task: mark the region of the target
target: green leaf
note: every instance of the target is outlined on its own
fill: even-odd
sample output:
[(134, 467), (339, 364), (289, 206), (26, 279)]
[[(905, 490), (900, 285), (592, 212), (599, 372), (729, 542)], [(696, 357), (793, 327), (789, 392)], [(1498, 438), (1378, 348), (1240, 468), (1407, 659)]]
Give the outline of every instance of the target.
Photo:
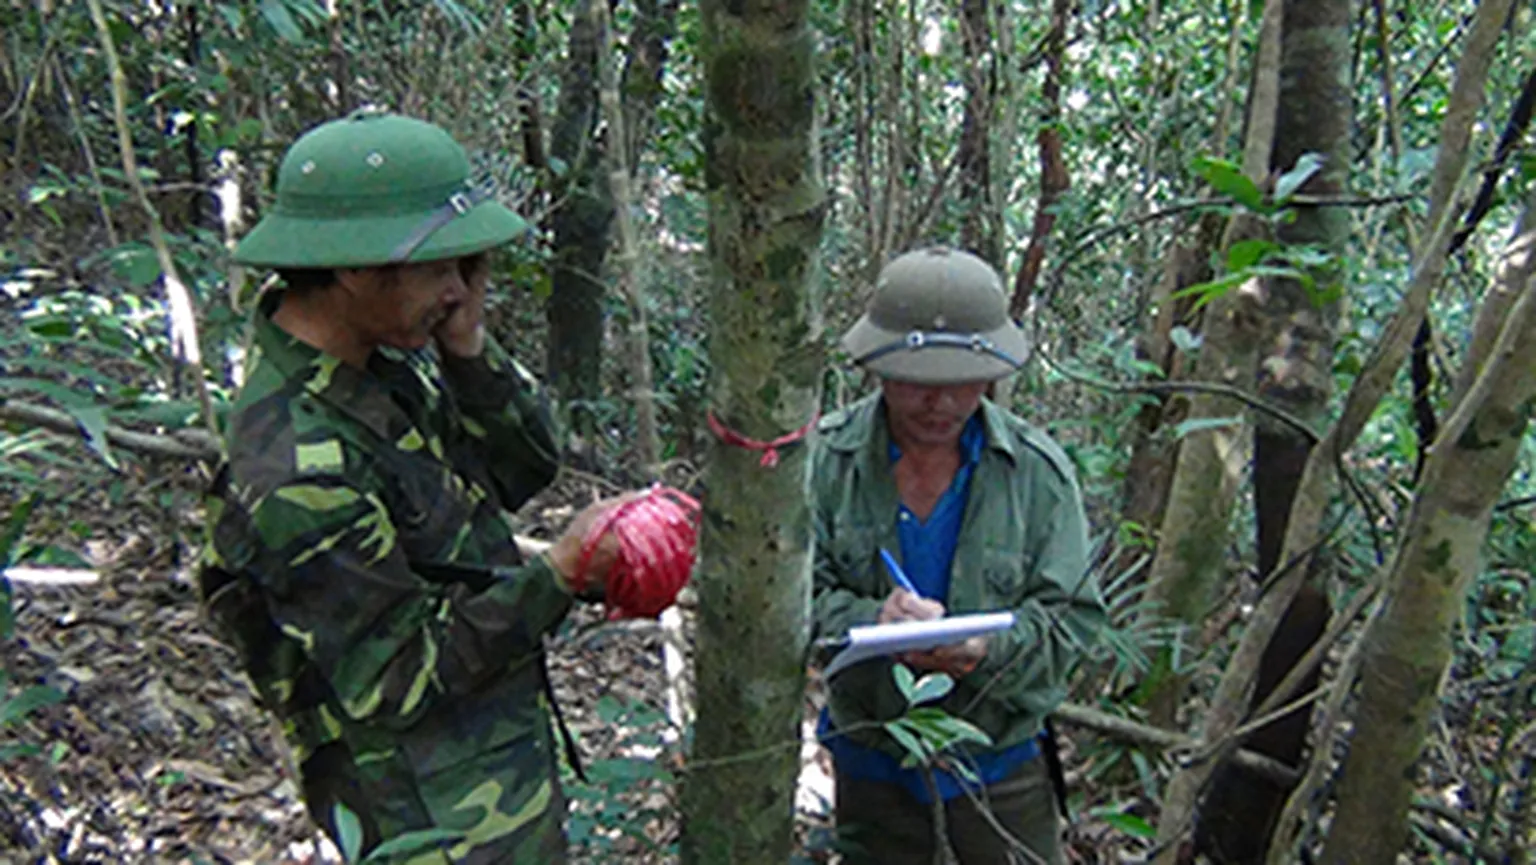
[(338, 836), (338, 845), (346, 862), (357, 862), (363, 841), (362, 828), (358, 816), (342, 802), (337, 802), (333, 809), (333, 820)]
[(1169, 337), (1171, 342), (1181, 351), (1187, 354), (1191, 354), (1199, 348), (1202, 341), (1202, 337), (1181, 324), (1170, 329)]
[(1280, 249), (1280, 245), (1266, 239), (1251, 239), (1234, 243), (1229, 247), (1227, 255), (1227, 271), (1232, 274), (1257, 264), (1266, 256)]
[(0, 727), (8, 727), (20, 721), (37, 709), (60, 702), (65, 698), (63, 692), (51, 686), (35, 685), (23, 690), (13, 697), (0, 701)]
[(0, 745), (0, 762), (6, 762), (19, 757), (31, 757), (41, 752), (38, 745), (27, 743)]
[(228, 27), (233, 31), (238, 32), (243, 24), (244, 17), (240, 6), (236, 4), (221, 3), (216, 5), (216, 9), (224, 19)]
[(407, 833), (384, 842), (375, 847), (364, 861), (368, 863), (383, 863), (393, 858), (406, 856), (445, 846), (449, 843), (459, 841), (465, 837), (466, 833), (462, 831), (435, 828)]
[(892, 671), (893, 678), (899, 691), (910, 706), (913, 701), (913, 696), (915, 689), (915, 677), (912, 671), (905, 664), (892, 664)]
[(301, 44), (306, 41), (304, 33), (290, 11), (288, 4), (282, 0), (260, 0), (260, 10), (263, 16), (283, 40), (295, 44)]
[(1170, 296), (1175, 299), (1190, 296), (1197, 297), (1194, 307), (1196, 310), (1226, 293), (1246, 281), (1250, 274), (1246, 272), (1230, 274), (1214, 280), (1195, 284), (1175, 292)]
[(108, 420), (106, 410), (99, 406), (77, 406), (66, 408), (80, 425), (90, 448), (97, 453), (108, 466), (115, 470), (119, 468), (120, 464), (112, 453), (106, 435)]
[(1157, 831), (1142, 818), (1126, 813), (1113, 813), (1103, 815), (1103, 819), (1112, 827), (1126, 834), (1143, 839), (1151, 839), (1155, 837)]
[(1297, 160), (1293, 168), (1284, 174), (1277, 180), (1274, 192), (1274, 199), (1277, 204), (1283, 204), (1289, 201), (1296, 191), (1320, 170), (1325, 163), (1325, 158), (1317, 153), (1309, 152), (1301, 155)]
[[(35, 491), (14, 505), (3, 529), (0, 533), (0, 567), (7, 567), (15, 563), (19, 558), (15, 553), (26, 524), (42, 495), (40, 491)], [(11, 635), (8, 627), (0, 635), (0, 639), (7, 638)]]
[(1242, 417), (1201, 417), (1187, 419), (1177, 424), (1173, 432), (1175, 440), (1181, 439), (1195, 432), (1210, 430), (1240, 427), (1244, 421)]
[(940, 699), (949, 693), (954, 687), (954, 680), (945, 673), (929, 673), (918, 680), (912, 692), (908, 697), (908, 706), (914, 706)]
[(1269, 213), (1272, 209), (1265, 204), (1263, 193), (1253, 181), (1242, 173), (1238, 166), (1228, 161), (1212, 157), (1197, 157), (1194, 164), (1195, 171), (1218, 191), (1250, 210), (1261, 213)]
[(919, 738), (903, 726), (899, 720), (885, 724), (886, 730), (906, 752), (908, 758), (913, 762), (919, 763), (926, 761), (932, 752)]
[(13, 591), (9, 580), (0, 573), (0, 640), (9, 640), (14, 632)]
[(604, 695), (599, 700), (596, 706), (596, 710), (599, 720), (606, 725), (615, 725), (623, 718), (626, 713), (624, 704), (618, 699), (610, 695)]

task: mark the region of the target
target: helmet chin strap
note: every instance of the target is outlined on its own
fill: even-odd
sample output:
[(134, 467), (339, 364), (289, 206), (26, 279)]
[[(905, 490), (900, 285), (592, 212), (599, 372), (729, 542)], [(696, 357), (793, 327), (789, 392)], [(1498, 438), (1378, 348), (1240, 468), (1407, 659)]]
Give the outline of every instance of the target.
[(886, 355), (905, 350), (918, 351), (928, 348), (957, 348), (990, 355), (1008, 364), (1016, 370), (1022, 362), (996, 346), (992, 340), (979, 333), (966, 334), (940, 331), (932, 333), (914, 329), (904, 337), (876, 347), (855, 360), (862, 365)]
[(394, 248), (386, 264), (395, 264), (407, 261), (420, 245), (437, 231), (455, 219), (466, 214), (480, 203), (492, 197), (496, 188), (494, 182), (488, 181), (477, 186), (470, 186), (449, 196), (447, 200), (430, 213)]

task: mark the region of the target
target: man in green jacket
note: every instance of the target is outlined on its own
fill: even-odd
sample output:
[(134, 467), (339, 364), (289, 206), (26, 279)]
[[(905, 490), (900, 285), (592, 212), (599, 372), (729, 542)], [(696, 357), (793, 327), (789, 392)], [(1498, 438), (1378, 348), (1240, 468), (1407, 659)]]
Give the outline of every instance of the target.
[[(983, 398), (989, 384), (1019, 368), (1027, 340), (1008, 317), (1001, 281), (990, 265), (967, 253), (936, 247), (903, 254), (883, 268), (867, 311), (842, 340), (854, 360), (880, 378), (880, 390), (823, 420), (811, 470), (815, 533), (814, 618), (817, 637), (839, 638), (854, 626), (986, 611), (1013, 610), (1017, 623), (1008, 631), (890, 660), (863, 662), (832, 676), (819, 732), (835, 758), (838, 832), (849, 862), (928, 865), (945, 843), (964, 865), (1062, 860), (1055, 794), (1038, 743), (1046, 717), (1065, 697), (1067, 675), (1104, 620), (1100, 594), (1087, 575), (1086, 523), (1072, 464), (1046, 434)], [(957, 686), (938, 706), (978, 727), (992, 739), (990, 748), (953, 755), (950, 766), (901, 768), (902, 751), (880, 725), (904, 713), (905, 704), (893, 681), (892, 663), (952, 675)], [(893, 555), (916, 592), (897, 587), (881, 553)], [(943, 810), (942, 834), (935, 829), (935, 807)]]
[[(211, 615), (234, 644), (264, 706), (282, 722), (311, 815), (340, 844), (345, 824), (359, 827), (363, 852), (413, 831), (440, 830), (446, 839), (407, 859), (413, 863), (544, 863), (565, 861), (562, 799), (542, 642), (572, 607), (571, 583), (584, 533), (616, 500), (585, 509), (545, 555), (523, 561), (508, 516), (556, 476), (558, 451), (542, 398), (532, 378), (484, 332), (485, 252), (522, 232), (523, 221), (470, 182), (463, 149), (437, 126), (397, 115), (364, 111), (307, 132), (280, 164), (275, 207), (238, 246), (237, 261), (276, 270), (283, 284), (260, 300), (242, 386), (228, 421), (227, 456), (208, 501), (211, 541), (199, 582)], [(599, 590), (618, 547), (608, 534), (588, 569)]]

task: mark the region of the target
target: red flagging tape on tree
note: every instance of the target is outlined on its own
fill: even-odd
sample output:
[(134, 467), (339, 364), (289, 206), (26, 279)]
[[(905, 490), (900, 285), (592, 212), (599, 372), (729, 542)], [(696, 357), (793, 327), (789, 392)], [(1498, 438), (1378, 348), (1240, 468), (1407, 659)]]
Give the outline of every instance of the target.
[(816, 416), (798, 429), (770, 441), (763, 441), (749, 438), (725, 426), (712, 411), (707, 414), (708, 425), (716, 437), (724, 443), (750, 450), (764, 452), (759, 462), (761, 467), (774, 468), (779, 463), (779, 449), (804, 439), (817, 422)]

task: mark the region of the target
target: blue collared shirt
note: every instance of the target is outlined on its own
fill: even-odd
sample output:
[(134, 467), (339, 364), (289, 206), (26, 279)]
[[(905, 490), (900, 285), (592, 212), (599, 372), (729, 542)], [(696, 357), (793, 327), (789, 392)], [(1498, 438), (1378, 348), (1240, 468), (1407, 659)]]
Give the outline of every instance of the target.
[[(921, 520), (903, 504), (898, 506), (896, 521), (903, 569), (922, 597), (948, 600), (951, 568), (968, 498), (970, 481), (985, 446), (985, 433), (979, 411), (966, 425), (959, 440), (962, 462), (952, 481), (926, 520)], [(840, 736), (830, 737), (830, 715), (824, 708), (818, 722), (818, 736), (833, 754), (836, 771), (850, 778), (901, 784), (920, 802), (929, 803), (932, 797), (920, 768), (902, 769), (899, 760), (880, 750), (862, 747)], [(967, 762), (983, 786), (1006, 778), (1039, 754), (1036, 739), (1032, 738), (1003, 751), (971, 753)], [(940, 799), (949, 800), (962, 794), (969, 784), (950, 772), (935, 770), (934, 775)], [(893, 467), (902, 454), (893, 440), (888, 449)]]

